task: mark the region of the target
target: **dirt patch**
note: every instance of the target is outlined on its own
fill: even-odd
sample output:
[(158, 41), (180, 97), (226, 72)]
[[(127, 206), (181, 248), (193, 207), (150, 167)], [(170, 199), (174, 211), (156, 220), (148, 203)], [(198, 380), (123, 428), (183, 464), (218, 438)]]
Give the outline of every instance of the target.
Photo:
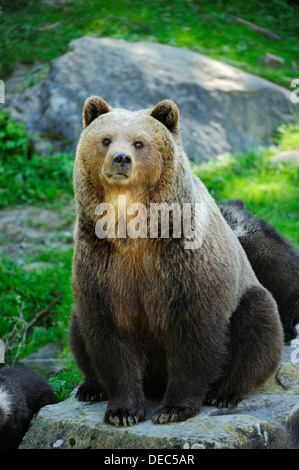
[(21, 265), (27, 266), (31, 264), (34, 265), (31, 261), (34, 257), (45, 251), (58, 251), (68, 249), (72, 246), (73, 240), (73, 232), (75, 217), (75, 211), (73, 202), (58, 211), (32, 206), (2, 210), (0, 212), (0, 226), (1, 248), (4, 254)]

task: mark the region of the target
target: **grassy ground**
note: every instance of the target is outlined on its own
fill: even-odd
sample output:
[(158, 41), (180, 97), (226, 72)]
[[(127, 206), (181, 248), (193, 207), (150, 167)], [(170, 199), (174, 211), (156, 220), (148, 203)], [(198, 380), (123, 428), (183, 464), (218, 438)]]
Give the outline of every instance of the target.
[[(132, 41), (153, 41), (192, 49), (223, 61), (242, 67), (246, 71), (260, 75), (287, 87), (289, 86), (283, 77), (297, 78), (298, 72), (291, 69), (292, 61), (298, 60), (299, 45), (298, 40), (298, 15), (299, 11), (298, 2), (283, 0), (272, 0), (267, 2), (240, 0), (236, 2), (197, 0), (153, 0), (149, 2), (137, 0), (75, 0), (62, 2), (60, 7), (51, 6), (39, 0), (3, 0), (0, 20), (0, 78), (5, 79), (10, 75), (16, 61), (31, 63), (36, 61), (47, 62), (65, 52), (70, 41), (83, 35), (120, 38)], [(268, 29), (280, 37), (280, 41), (267, 38), (243, 25), (233, 23), (230, 19), (230, 15), (234, 15)], [(258, 59), (266, 52), (281, 56), (285, 61), (283, 69), (271, 69), (259, 66)], [(38, 32), (38, 28), (43, 28), (59, 22), (55, 28)]]
[(2, 188), (0, 195), (0, 209), (3, 208), (20, 204), (38, 204), (44, 207), (53, 206), (61, 207), (62, 204), (73, 197), (72, 190), (73, 153), (60, 153), (50, 156), (45, 156), (41, 159), (39, 155), (36, 153), (32, 139), (26, 134), (22, 123), (16, 123), (11, 119), (6, 111), (0, 111), (0, 188)]
[[(72, 255), (72, 249), (62, 252), (50, 252), (36, 257), (33, 261), (44, 261), (56, 263), (54, 267), (49, 263), (49, 268), (27, 272), (17, 263), (0, 253), (0, 300), (1, 310), (0, 339), (14, 330), (16, 337), (12, 341), (13, 335), (7, 339), (10, 345), (10, 349), (6, 355), (6, 361), (10, 361), (16, 357), (19, 359), (35, 351), (39, 347), (53, 341), (57, 341), (65, 344), (68, 336), (68, 319), (72, 303), (72, 296), (70, 282), (70, 275)], [(43, 310), (47, 310), (34, 325), (31, 329), (30, 322)], [(22, 342), (21, 350), (18, 346)]]

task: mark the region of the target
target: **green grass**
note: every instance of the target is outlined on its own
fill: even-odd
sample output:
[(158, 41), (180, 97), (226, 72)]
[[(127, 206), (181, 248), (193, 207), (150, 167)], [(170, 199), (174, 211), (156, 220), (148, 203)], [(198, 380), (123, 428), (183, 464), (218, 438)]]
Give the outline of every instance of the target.
[(282, 124), (278, 129), (278, 134), (276, 140), (279, 146), (280, 151), (285, 151), (295, 149), (299, 149), (299, 128), (298, 121), (297, 119), (294, 123)]
[(299, 166), (291, 163), (274, 163), (271, 159), (271, 151), (254, 150), (245, 154), (224, 155), (218, 157), (215, 161), (193, 167), (194, 171), (205, 184), (217, 202), (221, 202), (233, 199), (243, 199), (248, 209), (272, 225), (299, 249)]
[(7, 207), (10, 205), (25, 204), (32, 204), (36, 202), (45, 207), (49, 205), (59, 207), (68, 199), (72, 198), (72, 188), (71, 183), (72, 179), (73, 155), (64, 153), (58, 153), (53, 155), (40, 157), (37, 153), (29, 161), (24, 161), (21, 156), (13, 160), (13, 164), (11, 163), (1, 165), (0, 172), (0, 208)]
[[(132, 41), (152, 41), (192, 49), (237, 66), (241, 65), (244, 70), (262, 76), (287, 87), (287, 83), (282, 77), (296, 78), (299, 73), (291, 69), (291, 62), (298, 59), (299, 46), (298, 41), (298, 6), (293, 2), (285, 0), (273, 0), (266, 2), (241, 0), (232, 3), (221, 0), (210, 2), (206, 0), (153, 0), (149, 2), (138, 0), (74, 0), (57, 7), (50, 6), (40, 1), (32, 0), (17, 0), (13, 1), (3, 0), (2, 5), (0, 28), (0, 54), (1, 58), (0, 77), (5, 80), (13, 70), (16, 60), (28, 64), (38, 61), (47, 62), (66, 52), (69, 42), (73, 39), (86, 35), (120, 38)], [(243, 25), (233, 23), (229, 18), (231, 14), (240, 17), (272, 31), (281, 37), (280, 41), (269, 39)], [(258, 59), (266, 52), (281, 56), (285, 61), (283, 68), (277, 70), (259, 66)], [(41, 32), (35, 30), (57, 22), (61, 22), (56, 28)]]
[[(71, 274), (72, 249), (62, 252), (48, 253), (34, 259), (34, 261), (53, 261), (53, 266), (39, 270), (26, 271), (19, 265), (0, 253), (0, 302), (1, 308), (0, 339), (11, 332), (15, 333), (4, 341), (10, 343), (10, 349), (6, 352), (5, 359), (9, 364), (12, 360), (21, 358), (35, 351), (40, 347), (52, 341), (57, 341), (65, 345), (67, 345), (69, 317), (72, 306), (72, 296), (70, 280)], [(36, 318), (39, 313), (44, 311), (39, 318), (30, 326), (30, 322)], [(21, 342), (22, 348), (18, 347)]]
[(74, 360), (70, 355), (69, 349), (67, 347), (64, 353), (66, 358), (66, 362), (63, 370), (58, 374), (50, 378), (50, 383), (53, 389), (53, 390), (59, 401), (62, 401), (68, 398), (73, 391), (82, 381), (82, 377), (78, 369)]
[(70, 200), (73, 196), (72, 182), (73, 160), (73, 154), (69, 153), (57, 153), (53, 155), (40, 157), (35, 150), (33, 141), (25, 132), (23, 124), (17, 123), (4, 111), (0, 111), (0, 209), (13, 205), (28, 204), (35, 204), (39, 205), (60, 207), (66, 200)]

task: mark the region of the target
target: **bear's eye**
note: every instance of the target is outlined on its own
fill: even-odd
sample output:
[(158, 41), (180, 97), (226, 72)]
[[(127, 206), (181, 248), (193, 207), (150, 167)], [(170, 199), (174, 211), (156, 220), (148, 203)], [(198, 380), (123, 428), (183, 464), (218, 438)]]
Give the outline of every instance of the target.
[(144, 146), (143, 142), (139, 141), (134, 142), (134, 147), (140, 149), (144, 147)]
[(104, 138), (102, 141), (102, 144), (105, 146), (109, 146), (111, 142), (112, 141), (108, 138)]

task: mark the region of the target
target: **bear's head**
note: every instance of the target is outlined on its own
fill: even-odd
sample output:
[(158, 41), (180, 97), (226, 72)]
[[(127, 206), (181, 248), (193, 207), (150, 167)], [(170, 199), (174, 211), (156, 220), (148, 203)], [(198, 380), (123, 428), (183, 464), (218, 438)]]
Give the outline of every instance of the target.
[[(83, 178), (89, 187), (88, 192), (93, 191), (99, 197), (93, 198), (96, 203), (111, 199), (111, 195), (125, 194), (136, 200), (143, 202), (144, 197), (150, 193), (154, 194), (157, 200), (167, 200), (165, 189), (170, 190), (174, 183), (176, 170), (178, 166), (179, 154), (183, 153), (181, 145), (178, 126), (179, 118), (179, 112), (175, 103), (170, 100), (164, 100), (151, 109), (136, 111), (130, 111), (123, 109), (113, 109), (101, 98), (97, 96), (92, 96), (86, 100), (83, 110), (83, 129), (77, 150), (75, 176), (75, 183), (79, 173), (81, 183)], [(156, 197), (162, 187), (164, 192), (160, 197)]]

